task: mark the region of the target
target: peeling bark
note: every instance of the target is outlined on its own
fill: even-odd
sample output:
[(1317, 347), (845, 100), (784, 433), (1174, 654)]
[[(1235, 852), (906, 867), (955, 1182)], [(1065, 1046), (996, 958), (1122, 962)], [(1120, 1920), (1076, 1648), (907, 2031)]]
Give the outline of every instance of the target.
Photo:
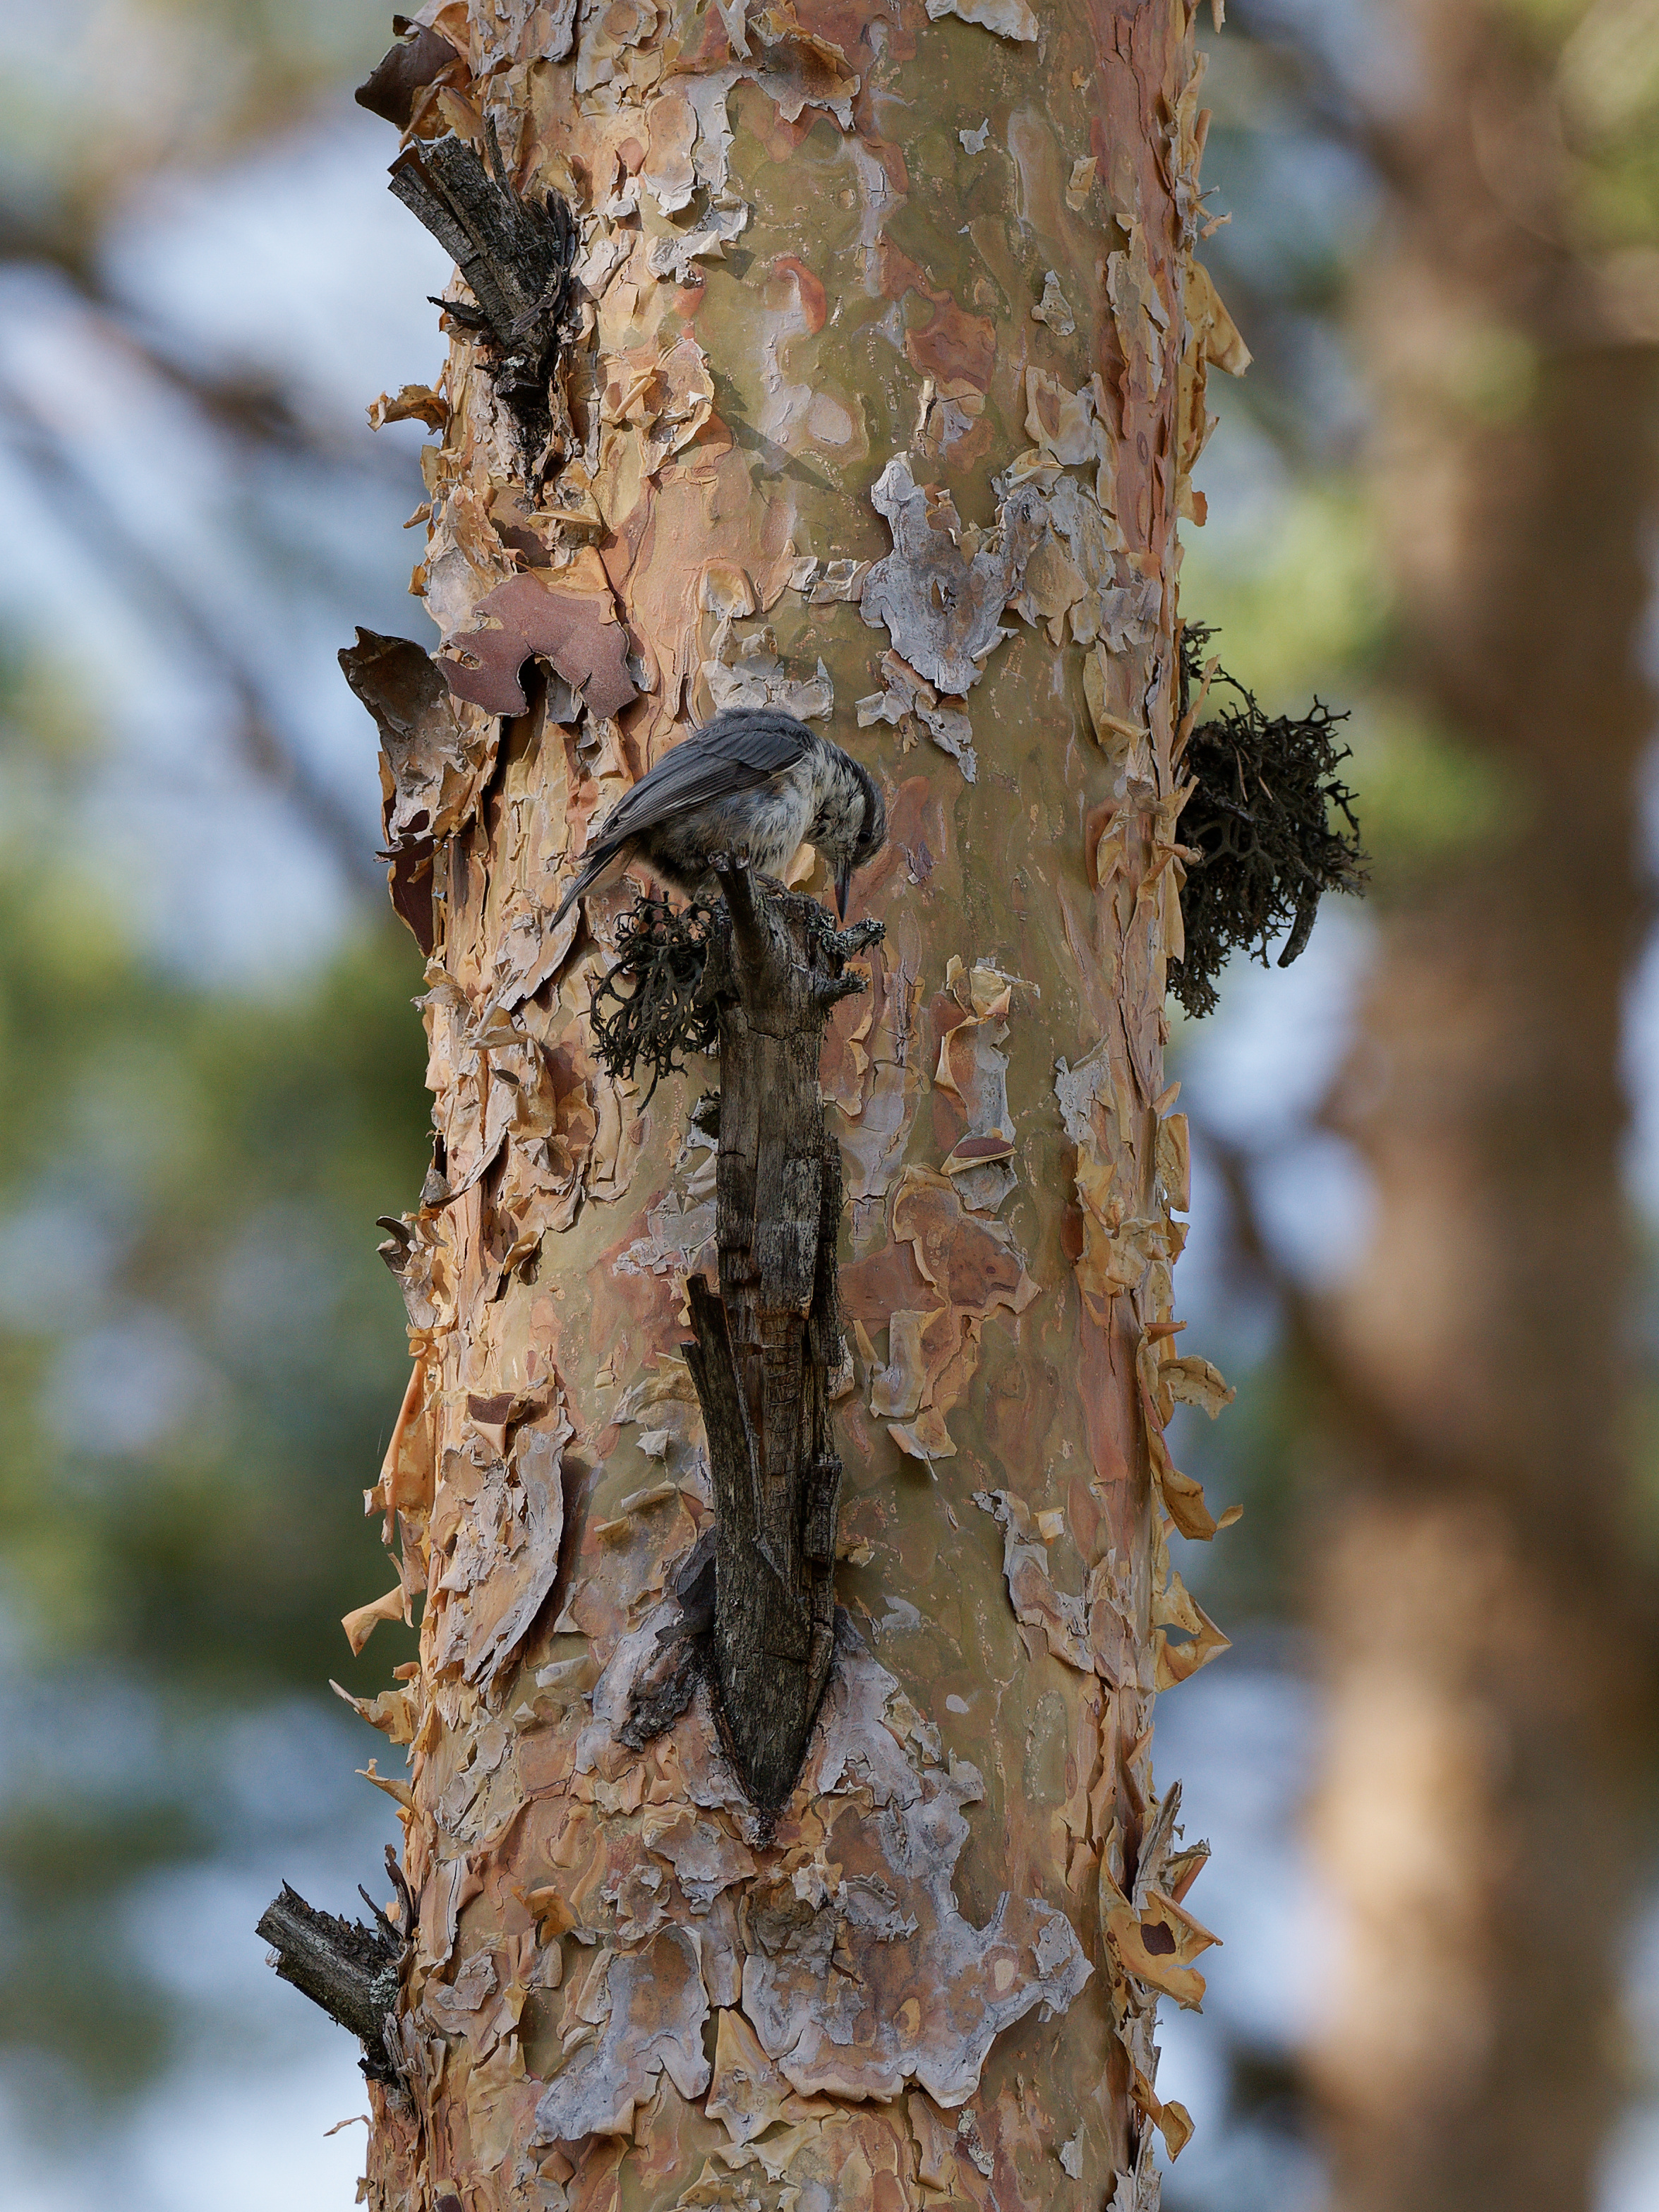
[[(416, 1375), (372, 1502), (398, 1552), (398, 1584), (353, 1627), (422, 1606), (420, 1666), (368, 1717), (408, 1747), (408, 1778), (372, 1777), (398, 1800), (419, 1929), (396, 2039), (408, 2106), (376, 2102), (366, 2196), (375, 2208), (836, 2203), (1153, 2204), (1152, 2129), (1184, 2141), (1185, 2116), (1156, 2093), (1155, 2002), (1199, 1992), (1172, 1792), (1152, 1782), (1150, 1701), (1222, 1645), (1170, 1569), (1167, 1535), (1218, 1525), (1161, 1437), (1188, 1364), (1171, 1351), (1187, 1140), (1162, 1071), (1165, 963), (1178, 945), (1176, 546), (1210, 363), (1243, 350), (1192, 260), (1202, 126), (1186, 2), (943, 10), (905, 0), (448, 3), (420, 15), (464, 60), (410, 94), (414, 137), (499, 138), (516, 192), (562, 195), (578, 225), (571, 333), (549, 369), (546, 443), (530, 475), (493, 344), (458, 319), (424, 462), (432, 523), (414, 581), (434, 621), (471, 797), (434, 841), (426, 1018), (439, 1145), (433, 1176), (386, 1244), (408, 1304)], [(617, 884), (551, 924), (597, 817), (696, 719), (765, 700), (833, 722), (884, 785), (890, 840), (859, 887), (872, 921), (868, 988), (782, 1042), (756, 1025), (740, 909), (726, 948), (720, 1133), (689, 1110), (713, 1067), (665, 1076), (648, 1099), (600, 1067), (588, 1015), (631, 890)], [(793, 933), (790, 992), (834, 945), (803, 917), (827, 886), (805, 852), (791, 901), (767, 893), (752, 929)], [(441, 715), (391, 777), (397, 793), (447, 788)], [(1019, 1545), (1014, 1558), (974, 1497), (999, 1500)]]

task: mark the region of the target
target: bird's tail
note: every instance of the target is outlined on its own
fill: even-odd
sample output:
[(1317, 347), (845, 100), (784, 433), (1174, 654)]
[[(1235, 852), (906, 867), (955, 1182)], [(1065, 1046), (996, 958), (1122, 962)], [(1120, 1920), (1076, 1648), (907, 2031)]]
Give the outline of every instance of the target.
[(590, 858), (567, 889), (552, 918), (549, 930), (556, 929), (572, 904), (592, 886), (610, 860), (615, 857), (614, 851), (603, 849)]

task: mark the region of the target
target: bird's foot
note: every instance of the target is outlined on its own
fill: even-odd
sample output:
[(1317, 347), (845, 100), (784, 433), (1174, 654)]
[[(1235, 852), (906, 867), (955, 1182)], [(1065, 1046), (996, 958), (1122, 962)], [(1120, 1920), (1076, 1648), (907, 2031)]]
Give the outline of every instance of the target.
[(873, 944), (882, 941), (885, 936), (884, 924), (873, 918), (867, 918), (843, 929), (830, 929), (826, 939), (830, 950), (842, 960), (854, 957)]
[(821, 1003), (826, 1006), (833, 1006), (843, 999), (864, 993), (869, 987), (869, 975), (861, 970), (851, 970), (835, 976), (818, 976), (814, 978), (813, 987)]

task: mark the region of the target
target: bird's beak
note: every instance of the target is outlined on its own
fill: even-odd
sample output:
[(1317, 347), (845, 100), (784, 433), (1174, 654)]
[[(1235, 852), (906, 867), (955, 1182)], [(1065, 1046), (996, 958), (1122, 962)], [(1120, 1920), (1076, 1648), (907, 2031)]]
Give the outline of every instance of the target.
[(838, 920), (845, 923), (853, 866), (851, 861), (843, 861), (836, 869), (835, 881), (835, 891)]

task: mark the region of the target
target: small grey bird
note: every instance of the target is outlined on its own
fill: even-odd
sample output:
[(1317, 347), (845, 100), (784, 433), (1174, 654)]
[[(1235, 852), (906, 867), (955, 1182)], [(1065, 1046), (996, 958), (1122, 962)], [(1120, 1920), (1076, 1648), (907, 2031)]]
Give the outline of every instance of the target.
[(834, 870), (837, 914), (844, 921), (850, 876), (880, 848), (885, 836), (884, 805), (879, 789), (863, 765), (781, 708), (726, 709), (674, 747), (611, 809), (554, 917), (554, 924), (619, 856), (638, 854), (660, 879), (695, 896), (708, 886), (711, 859), (730, 854), (764, 875), (779, 876), (803, 842), (810, 841)]

